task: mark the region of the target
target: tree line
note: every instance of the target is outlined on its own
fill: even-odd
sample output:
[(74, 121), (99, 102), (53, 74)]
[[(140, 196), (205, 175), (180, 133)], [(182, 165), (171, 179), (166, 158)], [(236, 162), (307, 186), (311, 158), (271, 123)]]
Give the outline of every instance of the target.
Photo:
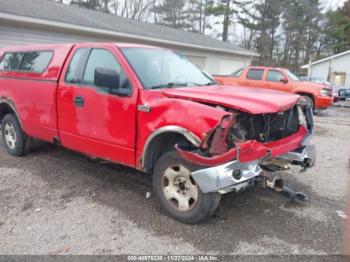
[(350, 0), (346, 1), (343, 7), (333, 10), (327, 10), (325, 0), (66, 0), (55, 0), (77, 6), (97, 10), (131, 19), (158, 24), (196, 33), (210, 35), (226, 42), (234, 42), (241, 46), (255, 51), (261, 55), (255, 63), (263, 65), (283, 66), (295, 71), (299, 69), (301, 64), (307, 64), (310, 60), (315, 60), (350, 49)]

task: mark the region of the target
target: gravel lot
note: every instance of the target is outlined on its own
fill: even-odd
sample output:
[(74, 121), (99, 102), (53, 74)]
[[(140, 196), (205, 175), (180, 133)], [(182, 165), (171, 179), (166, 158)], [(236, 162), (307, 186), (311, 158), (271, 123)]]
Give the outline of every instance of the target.
[(151, 191), (151, 177), (120, 166), (100, 163), (56, 146), (44, 144), (39, 146), (29, 155), (21, 158), (10, 157), (0, 145), (0, 254), (7, 254), (198, 254), (338, 254), (342, 253), (343, 225), (344, 220), (336, 212), (344, 211), (349, 178), (350, 138), (350, 108), (334, 108), (316, 115), (316, 128), (313, 143), (317, 145), (318, 161), (316, 168), (300, 174), (296, 168), (283, 177), (289, 186), (302, 191), (309, 195), (309, 201), (303, 204), (293, 204), (273, 193), (257, 188), (253, 188), (241, 194), (229, 194), (224, 196), (216, 216), (209, 221), (195, 226), (185, 225), (168, 218), (160, 209), (155, 197), (146, 198), (146, 193)]

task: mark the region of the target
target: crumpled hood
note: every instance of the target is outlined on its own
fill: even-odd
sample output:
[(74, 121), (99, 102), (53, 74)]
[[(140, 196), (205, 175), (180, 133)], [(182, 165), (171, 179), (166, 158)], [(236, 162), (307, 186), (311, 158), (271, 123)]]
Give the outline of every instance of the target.
[(185, 99), (214, 105), (218, 105), (252, 114), (259, 114), (279, 112), (284, 111), (289, 109), (298, 102), (300, 96), (284, 92), (254, 88), (237, 87), (227, 86), (197, 86), (195, 87), (178, 88), (162, 90), (163, 94), (169, 97), (176, 98)]

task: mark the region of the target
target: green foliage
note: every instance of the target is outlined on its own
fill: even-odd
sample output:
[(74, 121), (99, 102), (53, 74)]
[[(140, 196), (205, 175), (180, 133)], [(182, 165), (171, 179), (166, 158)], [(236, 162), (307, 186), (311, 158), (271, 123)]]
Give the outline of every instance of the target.
[[(242, 38), (242, 46), (255, 51), (261, 55), (258, 63), (264, 65), (278, 65), (287, 67), (295, 71), (299, 70), (301, 64), (307, 64), (310, 58), (317, 59), (350, 49), (350, 0), (346, 1), (343, 7), (333, 11), (324, 10), (324, 0), (70, 0), (71, 5), (113, 13), (127, 18), (153, 22), (159, 24), (179, 29), (203, 34), (215, 30), (220, 30), (218, 36), (224, 41), (230, 41), (235, 34)], [(236, 32), (232, 31), (236, 28), (240, 29)], [(53, 0), (61, 2), (63, 0)]]
[(328, 21), (325, 30), (326, 36), (325, 41), (329, 48), (333, 53), (337, 53), (345, 51), (350, 49), (350, 0), (345, 3), (344, 7), (332, 12), (328, 12), (327, 15)]
[(160, 4), (158, 5), (153, 8), (153, 12), (157, 14), (159, 18), (158, 24), (159, 22), (159, 24), (181, 29), (185, 29), (189, 27), (190, 25), (188, 19), (189, 15), (187, 11), (186, 13), (185, 6), (185, 1), (183, 0), (165, 0)]
[(228, 42), (229, 30), (229, 26), (232, 24), (233, 20), (233, 14), (237, 15), (239, 11), (236, 8), (240, 3), (234, 0), (219, 0), (215, 1), (210, 1), (207, 5), (206, 9), (208, 13), (208, 15), (211, 15), (217, 17), (222, 17), (222, 23), (223, 27), (222, 34), (222, 40), (226, 42), (227, 40)]

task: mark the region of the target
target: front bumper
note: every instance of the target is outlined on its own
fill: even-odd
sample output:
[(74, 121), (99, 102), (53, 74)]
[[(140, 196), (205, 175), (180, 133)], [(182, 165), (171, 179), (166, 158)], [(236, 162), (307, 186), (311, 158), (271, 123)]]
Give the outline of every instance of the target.
[(207, 193), (218, 192), (223, 194), (231, 191), (235, 191), (237, 192), (242, 190), (249, 186), (249, 185), (256, 176), (260, 175), (262, 171), (257, 161), (248, 163), (240, 163), (237, 161), (234, 161), (218, 166), (206, 168), (192, 173), (192, 176), (198, 186), (199, 186), (203, 193)]
[[(193, 178), (204, 194), (205, 193), (210, 193), (217, 192), (223, 194), (233, 191), (237, 192), (241, 191), (254, 184), (254, 179), (262, 173), (262, 168), (260, 167), (261, 161), (254, 161), (245, 163), (241, 163), (236, 160), (231, 162), (213, 167), (202, 169), (192, 173)], [(314, 166), (316, 161), (315, 146), (311, 145), (306, 145), (296, 150), (280, 156), (275, 159), (278, 161), (282, 161), (287, 164), (298, 165), (305, 168)]]
[(188, 161), (208, 167), (192, 173), (193, 178), (203, 193), (209, 193), (218, 192), (222, 194), (234, 191), (238, 192), (243, 190), (254, 183), (255, 178), (258, 177), (269, 162), (277, 165), (277, 167), (284, 167), (289, 164), (300, 166), (305, 169), (314, 166), (316, 160), (315, 147), (310, 145), (313, 129), (313, 124), (312, 109), (305, 104), (301, 109), (304, 114), (305, 119), (299, 119), (300, 123), (300, 128), (297, 132), (285, 138), (267, 143), (261, 143), (255, 140), (236, 143), (236, 147), (221, 155), (212, 157), (203, 156), (193, 152), (183, 150), (176, 146), (176, 150), (180, 156)]
[(315, 109), (319, 109), (318, 110), (322, 109), (326, 109), (332, 106), (333, 104), (333, 97), (317, 96), (315, 98)]
[(316, 162), (316, 149), (314, 145), (310, 145), (299, 148), (298, 150), (287, 153), (278, 157), (277, 160), (280, 160), (289, 162), (294, 165), (298, 165), (303, 167), (304, 168), (309, 168), (314, 166)]

